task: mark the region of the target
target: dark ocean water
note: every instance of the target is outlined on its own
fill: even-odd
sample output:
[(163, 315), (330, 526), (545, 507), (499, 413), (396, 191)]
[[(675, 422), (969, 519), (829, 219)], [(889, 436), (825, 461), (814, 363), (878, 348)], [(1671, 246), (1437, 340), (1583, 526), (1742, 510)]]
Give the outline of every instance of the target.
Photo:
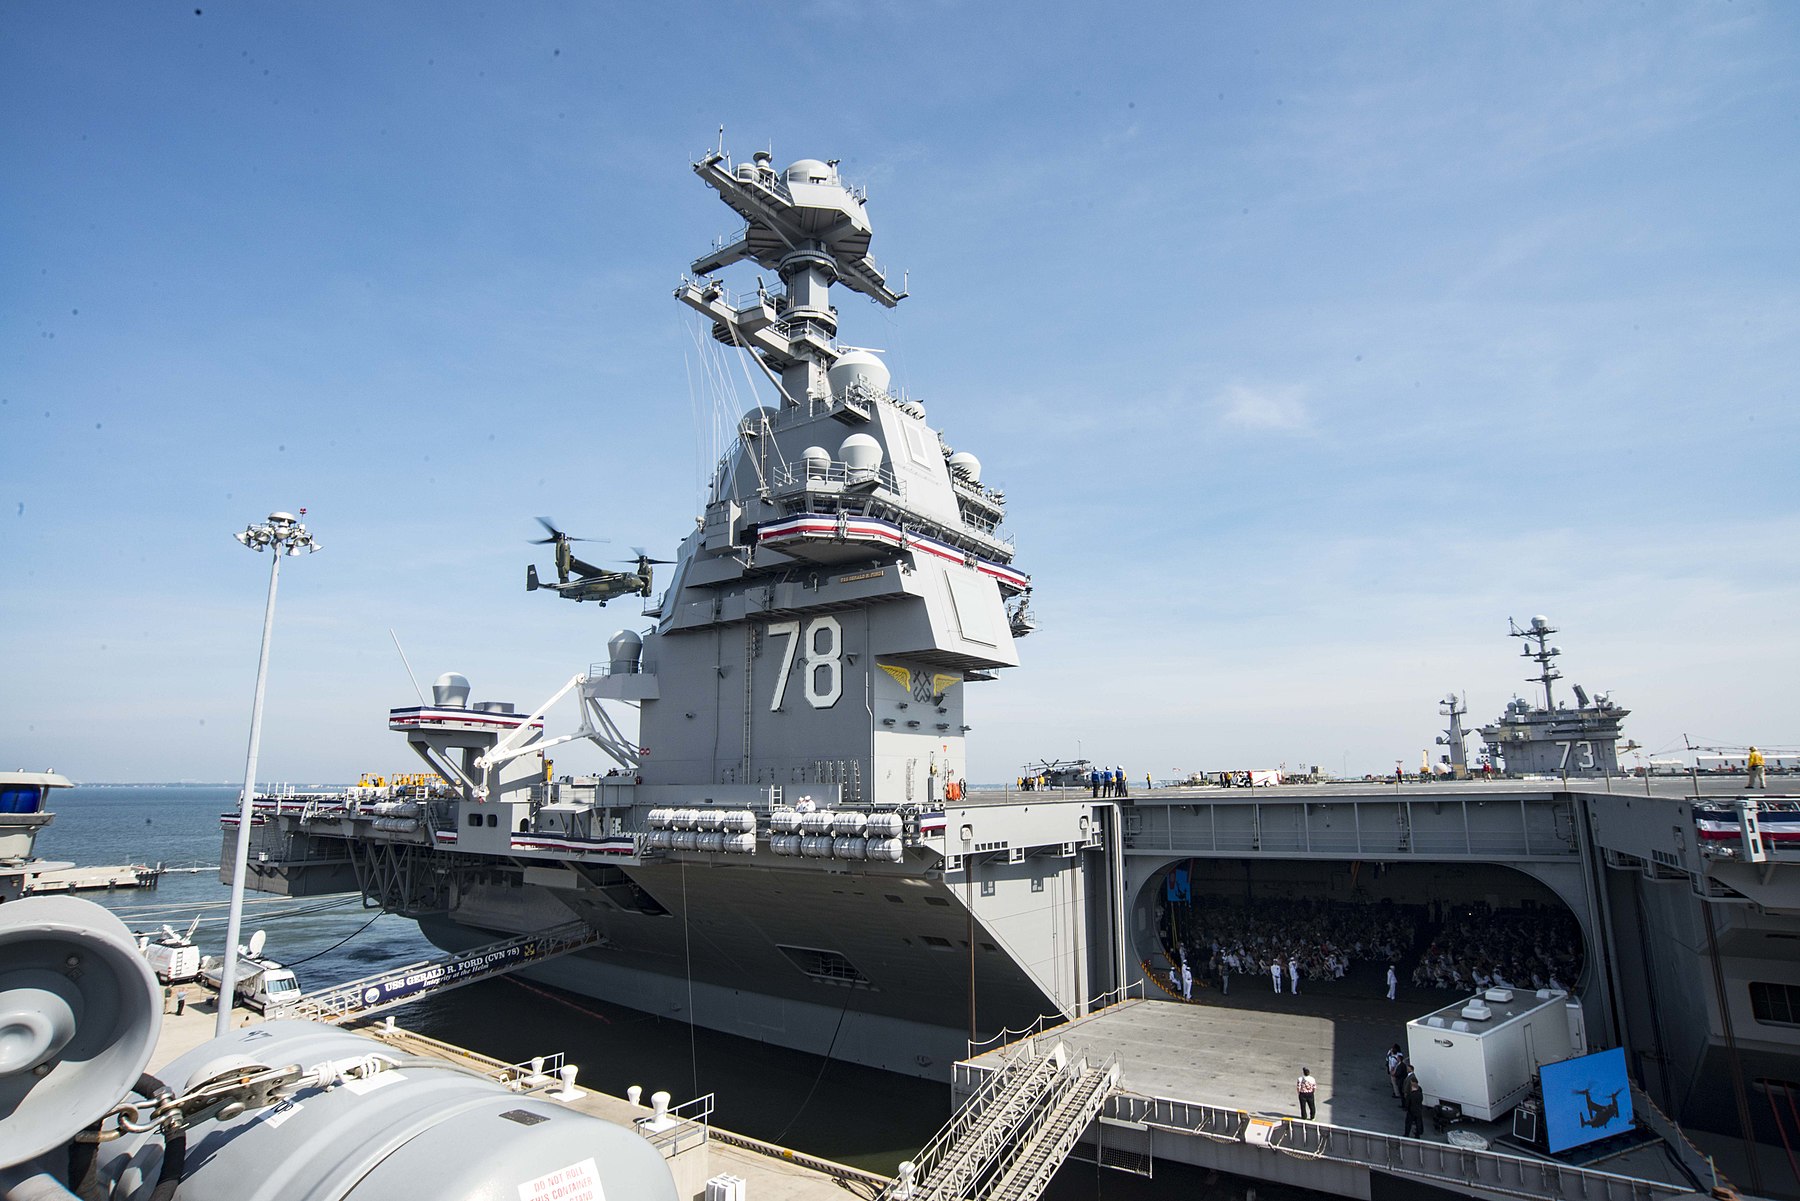
[[(908, 1078), (721, 1034), (508, 977), (468, 986), (395, 1011), (401, 1025), (509, 1062), (560, 1051), (581, 1068), (578, 1083), (619, 1095), (631, 1084), (669, 1091), (677, 1102), (711, 1091), (716, 1097), (715, 1123), (726, 1128), (885, 1174), (916, 1151), (949, 1116), (949, 1086)], [(165, 923), (182, 929), (199, 916), (196, 940), (205, 954), (223, 952), (229, 890), (219, 882), (220, 815), (236, 807), (236, 788), (229, 785), (83, 786), (52, 796), (56, 819), (37, 840), (40, 857), (91, 866), (132, 863), (199, 864), (204, 872), (165, 874), (158, 889), (80, 894), (111, 909), (134, 931), (152, 932)], [(405, 919), (366, 910), (355, 895), (293, 900), (249, 893), (243, 929), (267, 931), (266, 954), (294, 968), (304, 989), (317, 989), (440, 953)], [(1050, 1201), (1096, 1198), (1141, 1201), (1177, 1195), (1207, 1201), (1243, 1198), (1249, 1182), (1158, 1163), (1154, 1181), (1073, 1161), (1056, 1177)], [(1256, 1194), (1267, 1201), (1316, 1195), (1257, 1183)]]

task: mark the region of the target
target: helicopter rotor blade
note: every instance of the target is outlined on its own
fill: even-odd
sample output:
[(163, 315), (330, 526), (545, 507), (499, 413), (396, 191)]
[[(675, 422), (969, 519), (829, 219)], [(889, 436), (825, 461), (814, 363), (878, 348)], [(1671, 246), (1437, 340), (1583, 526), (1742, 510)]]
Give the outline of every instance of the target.
[(535, 518), (550, 536), (545, 538), (534, 540), (529, 540), (530, 544), (550, 544), (562, 542), (609, 542), (609, 539), (601, 539), (572, 536), (557, 528), (552, 519), (544, 516), (539, 516)]

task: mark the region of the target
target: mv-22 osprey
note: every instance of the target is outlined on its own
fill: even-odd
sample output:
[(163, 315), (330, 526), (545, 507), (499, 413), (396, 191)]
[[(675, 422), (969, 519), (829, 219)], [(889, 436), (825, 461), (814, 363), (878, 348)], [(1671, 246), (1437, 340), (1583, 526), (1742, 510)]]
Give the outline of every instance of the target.
[(615, 571), (595, 566), (574, 557), (570, 543), (577, 541), (602, 541), (606, 540), (573, 537), (558, 529), (549, 518), (538, 517), (549, 536), (533, 541), (534, 545), (553, 544), (558, 583), (540, 581), (535, 564), (528, 566), (526, 590), (547, 589), (574, 601), (597, 601), (602, 604), (618, 596), (636, 594), (648, 598), (653, 594), (653, 565), (670, 561), (650, 558), (641, 548), (632, 548), (637, 551), (636, 571)]

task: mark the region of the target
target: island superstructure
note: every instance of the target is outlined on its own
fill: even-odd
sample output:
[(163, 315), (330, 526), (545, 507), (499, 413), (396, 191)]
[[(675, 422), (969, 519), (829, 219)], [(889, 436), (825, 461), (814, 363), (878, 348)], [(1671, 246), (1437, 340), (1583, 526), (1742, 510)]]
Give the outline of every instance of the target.
[[(265, 887), (357, 887), (389, 908), (417, 915), (427, 935), (450, 948), (582, 917), (602, 935), (597, 945), (549, 970), (570, 987), (754, 1037), (912, 1073), (942, 1075), (971, 1031), (1027, 1022), (1046, 1012), (1077, 1013), (1124, 982), (1114, 806), (1086, 798), (1044, 798), (1029, 806), (977, 806), (966, 796), (965, 689), (1017, 664), (1029, 577), (1014, 565), (1003, 493), (983, 482), (980, 459), (952, 448), (918, 401), (894, 389), (879, 354), (840, 343), (834, 288), (891, 308), (901, 299), (872, 257), (866, 196), (845, 185), (833, 163), (803, 158), (778, 171), (766, 152), (737, 165), (713, 151), (693, 168), (746, 225), (694, 264), (674, 292), (765, 377), (771, 400), (743, 415), (713, 475), (705, 510), (678, 549), (667, 590), (644, 609), (651, 627), (619, 631), (607, 659), (568, 681), (583, 717), (570, 734), (547, 727), (548, 704), (525, 716), (508, 704), (469, 701), (469, 684), (454, 673), (440, 680), (432, 704), (395, 710), (389, 721), (456, 791), (455, 801), (370, 800), (367, 821), (341, 817), (347, 840), (312, 859), (291, 841), (253, 866), (284, 865)], [(547, 782), (545, 752), (571, 736), (592, 739), (616, 762), (613, 775)], [(779, 285), (732, 293), (719, 274), (739, 262), (773, 274)], [(276, 825), (324, 852), (327, 810), (315, 805), (309, 822)]]
[(1533, 680), (1542, 688), (1543, 702), (1538, 707), (1517, 696), (1510, 701), (1499, 718), (1479, 731), (1488, 747), (1489, 758), (1514, 776), (1540, 774), (1570, 777), (1607, 777), (1619, 774), (1616, 746), (1623, 720), (1630, 713), (1603, 693), (1591, 697), (1579, 683), (1573, 686), (1576, 708), (1557, 703), (1552, 685), (1563, 676), (1554, 664), (1563, 651), (1548, 639), (1559, 630), (1540, 614), (1524, 628), (1509, 622), (1509, 635), (1522, 641), (1521, 655), (1538, 666)]

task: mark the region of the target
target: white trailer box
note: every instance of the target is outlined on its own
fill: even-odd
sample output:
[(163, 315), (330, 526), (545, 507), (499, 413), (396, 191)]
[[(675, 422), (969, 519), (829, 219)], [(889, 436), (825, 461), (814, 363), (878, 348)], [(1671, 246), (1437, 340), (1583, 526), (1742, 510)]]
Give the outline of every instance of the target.
[(1586, 1054), (1585, 1028), (1580, 1003), (1559, 990), (1527, 991), (1501, 987), (1455, 1003), (1407, 1023), (1408, 1054), (1429, 1106), (1444, 1101), (1459, 1104), (1466, 1115), (1482, 1120), (1496, 1120), (1526, 1096), (1535, 1072), (1543, 1065)]

